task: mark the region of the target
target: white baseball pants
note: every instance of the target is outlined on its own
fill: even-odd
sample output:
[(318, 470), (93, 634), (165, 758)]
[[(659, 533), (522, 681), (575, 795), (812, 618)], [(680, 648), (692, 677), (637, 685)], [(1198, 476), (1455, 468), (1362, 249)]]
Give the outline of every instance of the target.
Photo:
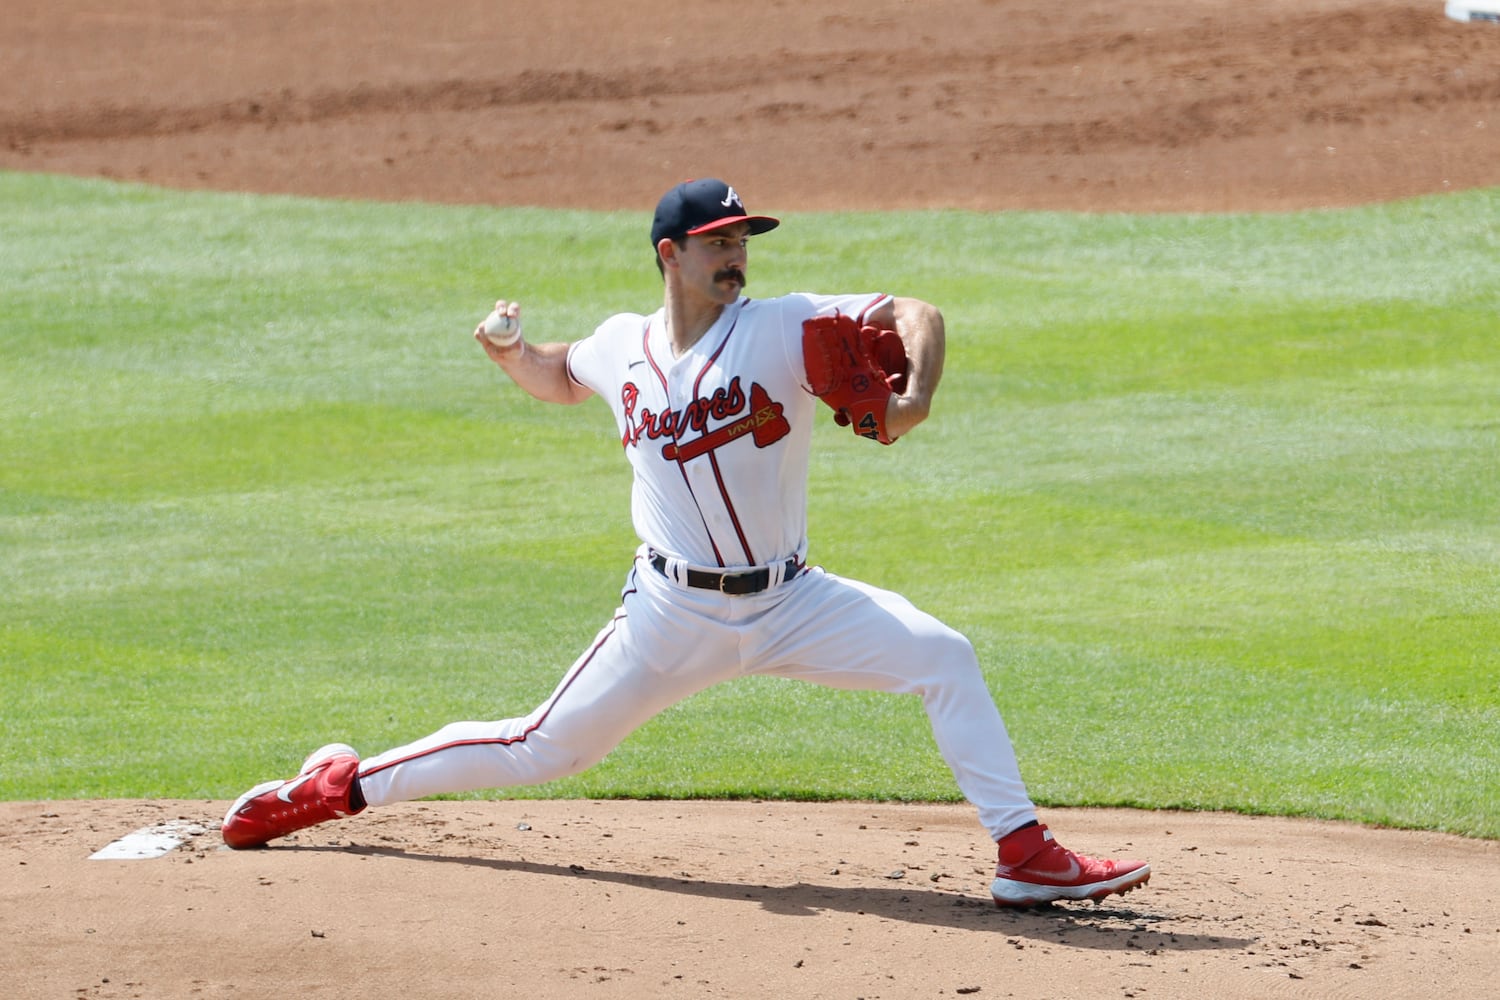
[(577, 773), (599, 762), (630, 733), (666, 708), (710, 686), (742, 676), (765, 675), (799, 679), (834, 688), (917, 694), (922, 699), (938, 748), (983, 825), (995, 840), (1037, 817), (1022, 780), (1008, 735), (967, 638), (915, 607), (903, 596), (810, 567), (788, 582), (755, 595), (731, 596), (674, 584), (638, 556), (615, 614), (543, 703), (526, 716), (496, 721), (455, 722), (420, 740), (362, 761), (360, 785), (367, 803), (377, 806), (440, 794), (543, 783)]

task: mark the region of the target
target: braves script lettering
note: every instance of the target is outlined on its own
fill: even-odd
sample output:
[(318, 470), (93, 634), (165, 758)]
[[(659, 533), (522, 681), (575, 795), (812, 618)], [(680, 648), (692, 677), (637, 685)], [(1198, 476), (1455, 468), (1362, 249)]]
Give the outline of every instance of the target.
[[(642, 440), (670, 439), (663, 447), (662, 456), (670, 461), (688, 461), (748, 434), (758, 447), (763, 448), (785, 436), (790, 430), (782, 403), (772, 401), (759, 383), (752, 383), (748, 401), (738, 376), (725, 387), (720, 387), (710, 395), (696, 399), (679, 410), (669, 409), (659, 413), (639, 406), (640, 390), (634, 382), (627, 382), (621, 390), (626, 427), (621, 443), (626, 447), (639, 446)], [(708, 431), (710, 420), (718, 425)], [(690, 432), (697, 436), (682, 440)]]

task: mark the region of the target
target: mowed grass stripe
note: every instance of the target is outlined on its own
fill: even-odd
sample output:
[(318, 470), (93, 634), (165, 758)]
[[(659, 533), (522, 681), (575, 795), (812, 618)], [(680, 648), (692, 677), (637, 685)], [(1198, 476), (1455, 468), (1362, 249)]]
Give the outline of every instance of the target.
[[(940, 302), (950, 323), (949, 369), (933, 420), (890, 450), (868, 446), (826, 422), (817, 430), (811, 511), (814, 561), (906, 593), (974, 639), (1039, 802), (1290, 812), (1500, 837), (1500, 681), (1500, 533), (1494, 474), (1500, 423), (1494, 190), (1337, 212), (1215, 216), (920, 213), (795, 216), (752, 246), (751, 291), (890, 289)], [(661, 296), (639, 213), (550, 212), (179, 193), (60, 178), (0, 173), (8, 230), (0, 252), (0, 494), (1, 795), (11, 798), (118, 795), (229, 797), (331, 738), (374, 752), (458, 718), (517, 715), (537, 703), (610, 614), (629, 566), (628, 480), (610, 420), (598, 402), (570, 411), (529, 401), (483, 360), (467, 333), (498, 293), (524, 299), (531, 338), (574, 339), (611, 311), (654, 308)], [(957, 796), (916, 701), (753, 679), (703, 693), (655, 719), (592, 772), (520, 795), (950, 799)]]

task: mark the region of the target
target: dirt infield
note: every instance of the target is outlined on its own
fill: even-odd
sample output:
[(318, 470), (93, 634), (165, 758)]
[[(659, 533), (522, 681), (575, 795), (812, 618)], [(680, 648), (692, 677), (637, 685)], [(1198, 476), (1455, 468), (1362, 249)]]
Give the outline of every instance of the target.
[(1500, 28), (1447, 21), (1440, 0), (1365, 3), (1357, 0), (1160, 0), (1138, 3), (1037, 0), (882, 0), (846, 6), (823, 0), (777, 0), (759, 5), (551, 0), (544, 6), (507, 0), (128, 0), (23, 0), (8, 4), (0, 57), (0, 167), (105, 176), (167, 185), (357, 197), (647, 210), (664, 188), (686, 176), (727, 175), (757, 210), (920, 207), (1196, 210), (1276, 209), (1342, 205), (1500, 183)]
[[(0, 169), (61, 172), (174, 186), (346, 197), (647, 210), (663, 188), (686, 176), (726, 175), (757, 211), (930, 207), (1152, 211), (1274, 210), (1343, 205), (1500, 184), (1500, 28), (1447, 22), (1440, 2), (1166, 0), (1138, 3), (957, 0), (674, 5), (553, 0), (545, 5), (479, 0), (25, 0), (7, 5), (0, 52)], [(220, 850), (214, 832), (226, 802), (0, 803), (0, 997), (863, 997), (1462, 997), (1491, 995), (1500, 972), (1500, 843), (1311, 822), (1127, 811), (1049, 811), (1045, 817), (1071, 847), (1152, 859), (1152, 885), (1109, 903), (1005, 914), (985, 901), (994, 853), (967, 807), (737, 803), (420, 803), (379, 811), (254, 853)], [(87, 860), (119, 836), (168, 821), (207, 831), (153, 860)]]
[[(1500, 880), (1500, 843), (1335, 824), (1200, 814), (1051, 810), (1045, 818), (1079, 848), (1150, 857), (1156, 869), (1150, 886), (1103, 904), (1059, 904), (1045, 911), (999, 912), (983, 897), (994, 857), (967, 806), (674, 802), (413, 803), (307, 831), (266, 850), (232, 853), (215, 835), (224, 803), (0, 803), (0, 867), (3, 871), (6, 997), (373, 997), (432, 998), (864, 997), (1196, 998), (1489, 996), (1500, 969), (1500, 924), (1491, 893)], [(182, 819), (209, 829), (172, 853), (150, 860), (84, 860), (132, 829)]]

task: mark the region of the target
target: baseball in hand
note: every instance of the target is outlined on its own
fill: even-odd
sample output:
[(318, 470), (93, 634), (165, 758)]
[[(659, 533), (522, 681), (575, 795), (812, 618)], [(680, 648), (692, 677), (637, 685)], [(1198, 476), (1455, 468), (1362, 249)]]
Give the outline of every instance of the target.
[(521, 332), (519, 319), (497, 309), (489, 314), (483, 322), (482, 329), (487, 339), (497, 347), (507, 347), (512, 345), (521, 337)]

